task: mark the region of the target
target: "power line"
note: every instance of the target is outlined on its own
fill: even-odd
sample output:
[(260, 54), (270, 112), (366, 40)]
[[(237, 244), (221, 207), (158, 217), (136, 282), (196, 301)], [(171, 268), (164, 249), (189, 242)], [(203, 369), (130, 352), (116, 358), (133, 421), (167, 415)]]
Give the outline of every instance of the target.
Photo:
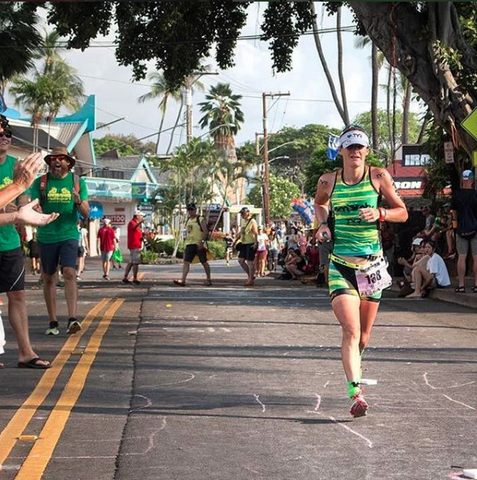
[[(317, 34), (335, 33), (339, 31), (345, 33), (354, 33), (355, 27), (351, 25), (349, 26), (344, 26), (339, 29), (333, 27), (320, 29), (315, 32), (312, 30), (300, 33), (276, 35), (272, 38), (280, 38), (309, 36)], [(134, 47), (138, 48), (147, 47), (153, 45), (184, 45), (209, 42), (208, 40), (200, 39), (194, 39), (192, 40), (188, 40), (168, 42), (140, 43), (134, 43), (128, 44), (128, 47)], [(224, 42), (244, 41), (257, 40), (261, 40), (265, 41), (263, 38), (264, 34), (256, 34), (252, 35), (247, 35), (239, 36), (236, 38), (227, 38), (215, 39), (213, 43)], [(117, 43), (109, 41), (105, 42), (98, 41), (95, 43), (90, 43), (87, 48), (117, 48)], [(52, 45), (44, 44), (43, 48), (70, 49), (68, 46), (68, 41), (59, 41)], [(23, 49), (23, 47), (19, 45), (17, 46), (0, 46), (0, 49), (8, 49), (10, 50), (14, 48)]]

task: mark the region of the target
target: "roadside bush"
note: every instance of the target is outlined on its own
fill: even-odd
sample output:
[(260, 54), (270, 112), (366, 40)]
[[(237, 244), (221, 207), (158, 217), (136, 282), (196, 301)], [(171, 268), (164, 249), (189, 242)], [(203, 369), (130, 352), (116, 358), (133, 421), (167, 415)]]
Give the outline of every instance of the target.
[(144, 250), (145, 251), (141, 251), (141, 263), (146, 264), (156, 264), (159, 257), (158, 253), (152, 251), (148, 251)]
[(225, 242), (221, 241), (208, 241), (208, 247), (214, 254), (216, 259), (224, 259), (226, 250), (225, 246)]

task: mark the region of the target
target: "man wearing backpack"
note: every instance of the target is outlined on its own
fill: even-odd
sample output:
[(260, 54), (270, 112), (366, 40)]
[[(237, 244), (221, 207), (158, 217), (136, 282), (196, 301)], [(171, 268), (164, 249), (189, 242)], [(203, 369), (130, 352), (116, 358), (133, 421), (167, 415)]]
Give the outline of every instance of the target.
[(173, 281), (177, 285), (182, 286), (186, 286), (186, 279), (190, 269), (190, 265), (197, 255), (204, 269), (206, 276), (205, 286), (211, 286), (211, 271), (207, 259), (207, 250), (205, 245), (208, 234), (207, 224), (204, 218), (200, 219), (197, 214), (197, 207), (193, 202), (186, 206), (189, 217), (185, 226), (185, 247), (183, 263), (182, 279)]
[(453, 215), (453, 220), (457, 220), (456, 239), (456, 244), (458, 255), (457, 271), (458, 275), (458, 285), (455, 290), (456, 293), (465, 293), (465, 279), (467, 256), (470, 248), (473, 260), (474, 285), (472, 289), (473, 293), (477, 293), (477, 192), (474, 187), (474, 173), (470, 170), (464, 170), (462, 174), (462, 187), (454, 192), (451, 206)]
[(54, 222), (38, 229), (38, 237), (43, 275), (43, 291), (49, 317), (49, 326), (45, 333), (47, 335), (59, 335), (59, 326), (56, 309), (56, 291), (57, 269), (61, 267), (65, 283), (65, 293), (69, 317), (66, 334), (73, 334), (81, 330), (81, 325), (77, 318), (77, 289), (76, 270), (78, 247), (78, 232), (77, 227), (78, 213), (88, 219), (89, 213), (88, 193), (84, 179), (76, 177), (71, 171), (75, 164), (75, 159), (70, 155), (65, 147), (54, 148), (44, 159), (49, 167), (49, 172), (36, 180), (31, 187), (31, 199), (39, 199), (43, 213), (58, 212), (61, 216)]

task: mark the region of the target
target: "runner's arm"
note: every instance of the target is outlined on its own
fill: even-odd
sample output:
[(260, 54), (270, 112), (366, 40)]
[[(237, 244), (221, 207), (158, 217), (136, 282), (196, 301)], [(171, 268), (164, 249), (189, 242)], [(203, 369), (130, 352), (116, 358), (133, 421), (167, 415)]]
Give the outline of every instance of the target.
[[(407, 209), (403, 201), (398, 194), (395, 184), (389, 172), (382, 168), (372, 168), (372, 178), (373, 184), (379, 187), (379, 192), (384, 196), (390, 207), (385, 209), (385, 221), (398, 223), (405, 222), (408, 218), (408, 214)], [(372, 209), (375, 217), (374, 221), (378, 220), (380, 217), (379, 209)]]
[(327, 239), (323, 236), (326, 235), (331, 239), (331, 232), (328, 226), (328, 220), (330, 199), (335, 181), (336, 173), (326, 173), (319, 178), (314, 202), (315, 214), (315, 237), (320, 243)]

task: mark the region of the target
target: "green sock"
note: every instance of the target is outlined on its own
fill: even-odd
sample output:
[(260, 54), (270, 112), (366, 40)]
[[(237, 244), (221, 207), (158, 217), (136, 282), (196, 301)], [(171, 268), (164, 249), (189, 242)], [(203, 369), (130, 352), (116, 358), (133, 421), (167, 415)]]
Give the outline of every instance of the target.
[(360, 392), (359, 381), (350, 381), (348, 382), (349, 398), (351, 398)]

